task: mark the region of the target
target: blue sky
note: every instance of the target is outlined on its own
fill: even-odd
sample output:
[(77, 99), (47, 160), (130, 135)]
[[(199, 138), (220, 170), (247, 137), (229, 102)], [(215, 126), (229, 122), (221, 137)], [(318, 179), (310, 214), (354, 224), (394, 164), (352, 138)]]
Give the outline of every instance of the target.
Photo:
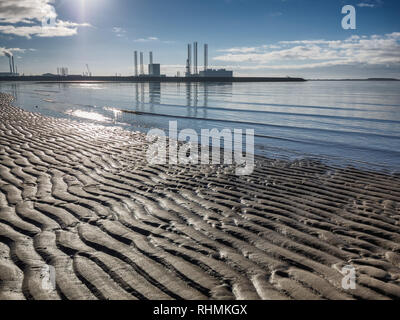
[[(268, 76), (303, 76), (309, 78), (374, 77), (400, 77), (400, 1), (396, 0), (257, 0), (51, 0), (0, 0), (0, 55), (9, 50), (15, 55), (19, 72), (29, 74), (55, 73), (59, 66), (67, 66), (72, 74), (81, 74), (88, 63), (94, 75), (133, 74), (133, 50), (144, 51), (146, 64), (149, 50), (153, 50), (156, 62), (162, 63), (162, 72), (172, 76), (178, 71), (184, 72), (187, 42), (199, 41), (199, 64), (203, 64), (202, 44), (209, 43), (210, 63), (213, 67), (225, 67), (234, 70), (236, 75)], [(344, 30), (340, 24), (344, 16), (341, 12), (343, 6), (350, 4), (356, 8), (357, 30)], [(8, 71), (8, 58), (0, 56), (0, 71)], [(41, 21), (45, 17), (52, 18), (52, 26), (43, 29)]]

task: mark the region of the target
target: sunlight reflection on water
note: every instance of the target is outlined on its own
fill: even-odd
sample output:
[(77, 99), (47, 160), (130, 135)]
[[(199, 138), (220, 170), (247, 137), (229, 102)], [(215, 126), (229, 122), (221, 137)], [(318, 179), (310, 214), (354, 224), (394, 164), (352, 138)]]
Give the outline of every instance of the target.
[(107, 122), (111, 121), (110, 119), (106, 117), (99, 113), (93, 112), (89, 112), (81, 110), (69, 110), (65, 113), (72, 116), (85, 119), (102, 122)]
[(344, 159), (374, 165), (400, 169), (400, 82), (374, 81), (310, 81), (303, 83), (154, 83), (0, 83), (0, 91), (12, 94), (16, 99), (14, 104), (32, 112), (39, 112), (47, 116), (60, 117), (84, 121), (92, 121), (109, 126), (114, 126), (145, 133), (154, 128), (162, 129), (168, 134), (169, 121), (178, 120), (178, 129), (191, 128), (199, 134), (202, 129), (254, 129), (256, 134), (255, 153), (273, 158), (280, 157), (295, 159), (306, 157), (316, 157), (340, 162)]

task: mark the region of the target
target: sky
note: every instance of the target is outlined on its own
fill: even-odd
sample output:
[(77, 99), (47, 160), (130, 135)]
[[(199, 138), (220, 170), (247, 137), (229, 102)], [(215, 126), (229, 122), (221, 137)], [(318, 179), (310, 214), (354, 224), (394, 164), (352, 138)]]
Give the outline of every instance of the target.
[[(161, 63), (162, 74), (174, 75), (179, 71), (184, 74), (187, 55), (187, 43), (199, 42), (199, 63), (201, 71), (203, 64), (203, 43), (209, 44), (209, 67), (230, 69), (238, 76), (298, 76), (310, 79), (386, 77), (400, 77), (400, 1), (395, 0), (145, 0), (0, 0), (0, 72), (9, 72), (7, 52), (14, 54), (19, 73), (27, 75), (57, 72), (57, 67), (68, 67), (70, 74), (83, 74), (87, 63), (93, 75), (133, 75), (133, 50), (143, 51), (148, 64), (148, 52), (153, 51), (155, 63)], [(356, 29), (343, 29), (342, 24), (342, 9), (346, 4), (355, 7)]]

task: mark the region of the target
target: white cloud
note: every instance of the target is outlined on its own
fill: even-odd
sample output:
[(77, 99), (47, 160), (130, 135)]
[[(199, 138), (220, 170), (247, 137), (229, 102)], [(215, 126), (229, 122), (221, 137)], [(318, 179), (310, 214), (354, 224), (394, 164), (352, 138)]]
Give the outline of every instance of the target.
[(34, 20), (39, 21), (46, 17), (51, 18), (55, 18), (54, 13), (54, 8), (52, 4), (55, 1), (47, 0), (17, 0), (19, 1), (11, 0), (0, 0), (0, 23), (9, 23), (13, 24), (22, 22), (31, 24)]
[(14, 48), (10, 48), (0, 47), (0, 56), (4, 56), (6, 52), (14, 54), (17, 53), (24, 53), (28, 51), (32, 51), (30, 52), (36, 51), (36, 49), (30, 48), (31, 49)]
[(365, 7), (374, 8), (375, 6), (375, 4), (363, 3), (358, 3), (357, 6), (360, 7)]
[[(71, 36), (76, 35), (79, 27), (88, 27), (91, 25), (87, 23), (78, 24), (74, 22), (59, 20), (57, 20), (57, 14), (54, 5), (55, 0), (0, 0), (0, 23), (4, 25), (0, 25), (0, 33), (30, 38), (33, 36), (44, 37), (60, 37)], [(55, 23), (45, 27), (42, 27), (42, 21), (46, 21), (51, 19)]]
[(118, 37), (123, 37), (126, 32), (127, 31), (120, 27), (113, 27), (113, 31), (116, 35)]
[(353, 36), (345, 40), (309, 40), (281, 41), (277, 47), (267, 46), (243, 48), (239, 51), (234, 48), (224, 50), (226, 54), (215, 57), (214, 60), (226, 63), (247, 63), (246, 69), (252, 66), (257, 68), (261, 67), (275, 69), (300, 69), (344, 65), (356, 65), (360, 64), (371, 65), (400, 65), (400, 32), (393, 33), (380, 36), (375, 35), (365, 38), (366, 37)]
[(365, 8), (372, 8), (379, 7), (383, 5), (383, 1), (381, 0), (368, 0), (364, 2), (362, 2), (357, 4), (358, 7)]
[(177, 41), (169, 40), (163, 40), (157, 37), (156, 37), (152, 36), (154, 37), (141, 38), (133, 40), (134, 42), (141, 43), (157, 42), (157, 43), (169, 45), (171, 44), (175, 44), (176, 42)]
[(119, 27), (114, 27), (113, 30), (114, 33), (124, 33), (125, 31), (123, 28)]
[(140, 38), (133, 41), (138, 42), (149, 42), (154, 41), (158, 41), (160, 40), (156, 37), (148, 37), (146, 38)]
[(12, 25), (0, 26), (0, 33), (14, 35), (29, 38), (33, 36), (42, 37), (63, 37), (72, 36), (77, 34), (78, 27), (84, 27), (91, 26), (88, 24), (76, 24), (71, 22), (63, 21), (57, 21), (55, 25), (50, 27), (42, 27), (41, 25), (29, 26), (16, 26), (18, 27)]
[(233, 48), (218, 50), (218, 52), (238, 53), (246, 53), (255, 52), (259, 49), (256, 47), (239, 47), (237, 48)]

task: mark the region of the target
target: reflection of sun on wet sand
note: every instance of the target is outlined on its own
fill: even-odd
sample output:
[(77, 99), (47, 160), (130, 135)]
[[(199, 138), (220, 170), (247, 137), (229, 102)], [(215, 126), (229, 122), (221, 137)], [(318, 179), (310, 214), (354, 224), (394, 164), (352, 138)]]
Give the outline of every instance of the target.
[[(146, 143), (144, 136), (117, 129), (45, 117), (10, 106), (8, 96), (0, 95), (0, 299), (300, 299), (400, 299), (400, 177), (348, 168), (341, 169), (310, 161), (291, 163), (258, 159), (254, 174), (249, 177), (236, 177), (229, 168), (148, 165), (145, 156)], [(342, 267), (352, 265), (356, 271), (356, 288), (348, 290), (342, 288)], [(43, 285), (43, 270), (54, 269), (56, 286)]]

